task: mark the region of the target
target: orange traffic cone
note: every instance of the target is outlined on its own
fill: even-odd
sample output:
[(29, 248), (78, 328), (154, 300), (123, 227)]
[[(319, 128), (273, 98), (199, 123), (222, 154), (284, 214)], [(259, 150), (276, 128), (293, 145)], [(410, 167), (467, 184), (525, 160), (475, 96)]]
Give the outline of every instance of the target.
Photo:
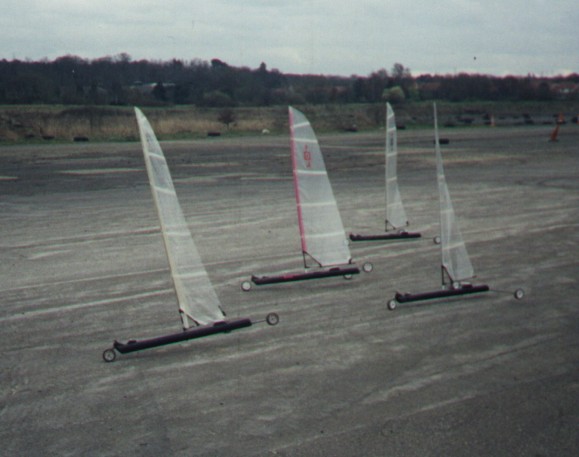
[(562, 113), (560, 113), (557, 120), (557, 124), (559, 125), (563, 125), (565, 122), (564, 118), (564, 114)]
[(557, 139), (558, 135), (560, 126), (558, 123), (555, 128), (552, 132), (550, 136), (550, 140), (551, 142), (555, 142), (559, 140)]

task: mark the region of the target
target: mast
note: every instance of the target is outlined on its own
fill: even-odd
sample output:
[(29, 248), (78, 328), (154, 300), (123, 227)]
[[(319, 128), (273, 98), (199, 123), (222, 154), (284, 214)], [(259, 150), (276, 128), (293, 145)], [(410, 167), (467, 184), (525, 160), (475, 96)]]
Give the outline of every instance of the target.
[(385, 163), (385, 185), (386, 201), (386, 232), (390, 229), (400, 229), (408, 225), (407, 217), (402, 202), (399, 190), (397, 178), (397, 131), (394, 111), (389, 103), (387, 103), (386, 132)]
[[(290, 144), (292, 163), (294, 190), (296, 201), (298, 219), (298, 223), (302, 253), (304, 260), (304, 267), (307, 267), (307, 261), (306, 257), (307, 247), (307, 242), (305, 232), (299, 186), (298, 163), (297, 156), (298, 152), (294, 135), (294, 111), (290, 106), (289, 112), (290, 137), (291, 136)], [(311, 156), (307, 158), (311, 161)]]

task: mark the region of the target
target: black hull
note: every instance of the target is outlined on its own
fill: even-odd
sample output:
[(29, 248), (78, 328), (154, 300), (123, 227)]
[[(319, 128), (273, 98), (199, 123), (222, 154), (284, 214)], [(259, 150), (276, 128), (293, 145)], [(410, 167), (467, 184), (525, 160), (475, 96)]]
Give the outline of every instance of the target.
[(422, 234), (415, 232), (403, 232), (401, 233), (387, 233), (375, 235), (350, 234), (349, 237), (351, 241), (367, 241), (390, 240), (398, 240), (413, 239), (420, 238)]
[(344, 268), (333, 268), (326, 270), (303, 273), (293, 273), (275, 276), (252, 276), (251, 279), (254, 284), (259, 285), (263, 285), (288, 282), (298, 281), (322, 278), (338, 276), (342, 276), (359, 274), (361, 270), (357, 267), (346, 267)]
[(175, 343), (199, 338), (220, 333), (224, 333), (251, 326), (253, 322), (249, 319), (245, 318), (240, 320), (219, 322), (212, 325), (202, 326), (186, 330), (178, 333), (137, 341), (133, 341), (126, 343), (120, 343), (116, 341), (113, 344), (113, 348), (122, 354), (148, 349)]
[(395, 298), (396, 302), (402, 303), (425, 300), (457, 296), (478, 293), (490, 291), (489, 285), (479, 285), (477, 286), (463, 286), (457, 289), (441, 290), (415, 294), (403, 293), (405, 294), (396, 293)]

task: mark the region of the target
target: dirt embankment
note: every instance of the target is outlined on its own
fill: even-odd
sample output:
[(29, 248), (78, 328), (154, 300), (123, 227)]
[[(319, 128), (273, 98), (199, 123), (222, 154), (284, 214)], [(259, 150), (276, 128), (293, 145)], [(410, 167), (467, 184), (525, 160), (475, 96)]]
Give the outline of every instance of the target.
[[(65, 141), (116, 140), (134, 141), (139, 137), (132, 107), (72, 106), (2, 106), (0, 110), (0, 142), (61, 140)], [(270, 133), (287, 132), (287, 106), (272, 107), (204, 108), (184, 106), (179, 107), (145, 108), (144, 111), (160, 138), (187, 138), (211, 135)], [(577, 122), (579, 102), (494, 103), (490, 102), (468, 103), (450, 103), (442, 102), (438, 104), (439, 117), (445, 126), (537, 124), (555, 123), (559, 114), (563, 113), (566, 121)], [(384, 124), (385, 108), (383, 104), (353, 104), (349, 105), (314, 105), (296, 107), (304, 111), (317, 131), (351, 131), (381, 128)], [(395, 106), (399, 127), (427, 126), (432, 124), (432, 102), (421, 102)]]

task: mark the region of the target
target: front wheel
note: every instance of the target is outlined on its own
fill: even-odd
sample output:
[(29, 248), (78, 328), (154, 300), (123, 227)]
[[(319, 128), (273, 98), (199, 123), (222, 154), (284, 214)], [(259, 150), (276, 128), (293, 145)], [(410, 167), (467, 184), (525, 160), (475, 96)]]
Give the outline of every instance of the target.
[(364, 272), (369, 273), (373, 271), (373, 265), (371, 262), (368, 262), (364, 263), (362, 268)]
[(433, 239), (434, 244), (441, 244), (441, 237), (439, 236), (435, 236)]
[(115, 350), (111, 348), (104, 351), (102, 355), (104, 361), (108, 363), (111, 362), (113, 362), (116, 358), (116, 354)]
[(243, 281), (241, 284), (241, 288), (242, 290), (247, 292), (247, 291), (251, 290), (251, 283), (248, 281)]
[(269, 313), (266, 317), (266, 321), (268, 325), (274, 326), (278, 324), (279, 322), (279, 315), (276, 313)]
[(515, 299), (520, 300), (524, 297), (524, 290), (521, 288), (515, 290), (514, 295)]
[(350, 280), (354, 277), (353, 276), (352, 274), (345, 274), (343, 277), (345, 278), (343, 279)]
[(392, 299), (388, 301), (387, 304), (388, 309), (392, 311), (396, 309), (397, 303), (395, 299)]

